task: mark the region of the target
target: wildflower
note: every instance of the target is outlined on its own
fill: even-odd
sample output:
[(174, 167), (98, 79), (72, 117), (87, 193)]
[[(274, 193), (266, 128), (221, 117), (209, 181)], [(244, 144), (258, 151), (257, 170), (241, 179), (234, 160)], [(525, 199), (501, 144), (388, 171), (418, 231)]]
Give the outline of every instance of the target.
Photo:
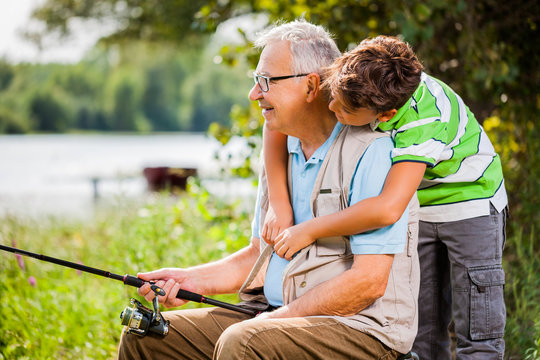
[(16, 255), (18, 265), (22, 271), (25, 271), (25, 264), (23, 259), (21, 255), (19, 254), (15, 254), (15, 257)]
[(35, 287), (37, 285), (37, 281), (36, 281), (35, 277), (31, 276), (28, 278), (28, 282), (29, 282), (31, 286)]
[[(23, 259), (21, 255), (19, 254), (15, 254), (15, 255), (17, 259), (18, 266), (24, 271), (25, 271), (25, 264)], [(17, 247), (17, 243), (14, 238), (11, 241), (12, 247), (16, 248)]]

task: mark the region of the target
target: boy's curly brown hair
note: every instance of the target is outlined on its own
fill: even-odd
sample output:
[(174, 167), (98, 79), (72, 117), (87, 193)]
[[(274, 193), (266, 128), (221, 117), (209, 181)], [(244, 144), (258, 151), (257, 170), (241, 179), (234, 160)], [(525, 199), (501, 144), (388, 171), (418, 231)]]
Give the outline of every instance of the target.
[(398, 109), (405, 104), (417, 88), (420, 82), (423, 67), (414, 52), (408, 44), (395, 37), (385, 36), (378, 36), (374, 38), (363, 40), (356, 48), (342, 55), (332, 65), (325, 69), (323, 86), (333, 94), (339, 95), (347, 109), (353, 110), (361, 107), (371, 109), (379, 113), (393, 109)]

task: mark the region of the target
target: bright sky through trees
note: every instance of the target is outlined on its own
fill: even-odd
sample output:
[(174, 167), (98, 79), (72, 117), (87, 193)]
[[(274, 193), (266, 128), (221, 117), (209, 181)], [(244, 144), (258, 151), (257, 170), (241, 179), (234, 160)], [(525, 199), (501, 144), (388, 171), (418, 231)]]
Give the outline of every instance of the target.
[(44, 0), (18, 0), (16, 1), (2, 1), (0, 8), (0, 57), (14, 63), (23, 62), (39, 62), (44, 63), (51, 62), (74, 63), (78, 62), (89, 49), (93, 46), (100, 36), (107, 33), (107, 28), (97, 24), (85, 23), (84, 29), (81, 24), (73, 23), (74, 33), (70, 38), (60, 41), (57, 37), (51, 36), (46, 39), (42, 49), (24, 37), (23, 33), (28, 30), (37, 30), (43, 28), (35, 20), (30, 22), (30, 16), (33, 9), (42, 4)]

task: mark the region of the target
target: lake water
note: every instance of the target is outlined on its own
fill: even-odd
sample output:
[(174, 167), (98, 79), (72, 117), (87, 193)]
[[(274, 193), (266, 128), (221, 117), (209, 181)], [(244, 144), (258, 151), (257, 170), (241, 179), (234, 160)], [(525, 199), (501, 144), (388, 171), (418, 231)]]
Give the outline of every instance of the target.
[[(162, 166), (186, 168), (197, 168), (204, 184), (217, 194), (252, 197), (255, 191), (248, 181), (234, 180), (234, 184), (230, 181), (216, 180), (221, 164), (215, 157), (216, 150), (222, 160), (240, 152), (244, 142), (238, 139), (224, 149), (216, 141), (202, 134), (175, 133), (160, 135), (10, 135), (0, 136), (0, 215), (9, 214), (28, 216), (42, 215), (85, 216), (91, 213), (96, 203), (94, 198), (97, 191), (100, 201), (120, 196), (133, 197), (141, 197), (147, 194), (147, 184), (142, 174), (143, 168)], [(96, 190), (91, 179), (98, 179)]]

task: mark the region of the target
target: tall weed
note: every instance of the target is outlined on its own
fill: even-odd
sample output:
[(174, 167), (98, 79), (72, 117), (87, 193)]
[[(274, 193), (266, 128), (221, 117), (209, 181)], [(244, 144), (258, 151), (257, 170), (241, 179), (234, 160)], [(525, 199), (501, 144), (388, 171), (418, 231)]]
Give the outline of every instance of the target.
[(510, 359), (540, 359), (540, 248), (536, 233), (533, 228), (529, 236), (524, 236), (522, 231), (519, 227), (512, 235), (508, 237), (503, 264), (506, 274), (506, 280), (505, 297), (507, 309), (507, 323), (505, 332), (506, 352), (506, 357)]

